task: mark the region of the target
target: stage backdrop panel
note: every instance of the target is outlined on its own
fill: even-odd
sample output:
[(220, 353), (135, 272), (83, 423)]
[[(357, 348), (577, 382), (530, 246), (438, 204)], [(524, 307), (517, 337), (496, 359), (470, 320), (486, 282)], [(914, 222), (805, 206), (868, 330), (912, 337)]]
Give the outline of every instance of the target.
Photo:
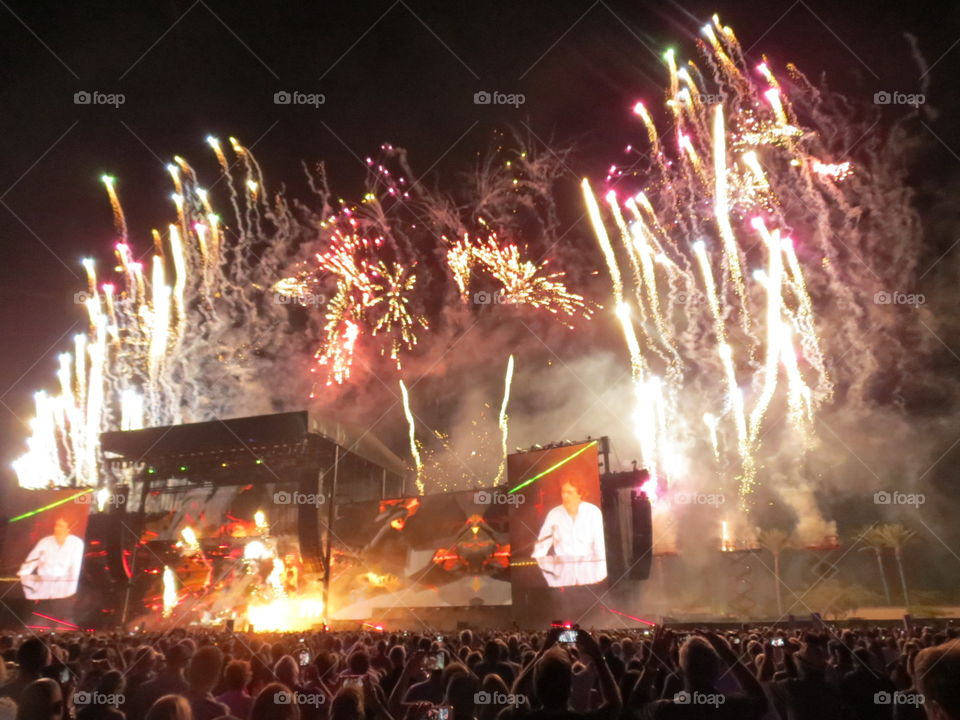
[(508, 457), (508, 490), (512, 554), (511, 571), (514, 588), (560, 588), (596, 585), (607, 578), (606, 552), (599, 480), (598, 441), (514, 454)]
[(337, 505), (334, 529), (334, 579), (331, 596), (333, 619), (374, 618), (394, 607), (429, 607), (509, 604), (511, 596), (509, 579), (509, 546), (506, 506), (489, 503), (490, 491), (471, 490), (420, 497), (399, 498)]
[(83, 563), (88, 516), (94, 497), (91, 492), (80, 489), (30, 490), (17, 488), (7, 493), (5, 511), (9, 518), (5, 530), (0, 557), (0, 573), (5, 579), (5, 596), (12, 599), (24, 599), (40, 603), (72, 601), (76, 594)]

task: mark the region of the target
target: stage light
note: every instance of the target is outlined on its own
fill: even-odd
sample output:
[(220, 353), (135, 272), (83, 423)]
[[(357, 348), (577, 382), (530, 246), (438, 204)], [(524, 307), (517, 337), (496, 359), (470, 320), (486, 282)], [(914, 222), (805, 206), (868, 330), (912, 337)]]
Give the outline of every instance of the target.
[(103, 512), (106, 505), (110, 498), (110, 490), (106, 487), (102, 487), (95, 493), (99, 512)]
[(258, 540), (254, 540), (247, 543), (244, 548), (244, 559), (249, 560), (256, 560), (265, 559), (271, 557), (271, 553), (270, 552), (264, 543)]
[(257, 458), (254, 464), (261, 465), (263, 464), (263, 460), (259, 458)]
[(153, 475), (157, 473), (157, 469), (154, 467), (150, 467), (146, 470), (148, 474)]
[(189, 467), (185, 465), (180, 465), (178, 469), (179, 469), (180, 472), (187, 472), (189, 469)]

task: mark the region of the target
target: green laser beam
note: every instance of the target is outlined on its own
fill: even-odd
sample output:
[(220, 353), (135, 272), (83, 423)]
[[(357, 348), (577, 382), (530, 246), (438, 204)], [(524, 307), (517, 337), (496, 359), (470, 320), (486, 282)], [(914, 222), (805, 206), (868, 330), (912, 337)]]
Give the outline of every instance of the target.
[(598, 443), (598, 441), (592, 441), (567, 457), (559, 461), (549, 468), (530, 478), (513, 488), (507, 491), (509, 495), (529, 485), (567, 463)]
[(43, 512), (59, 506), (84, 495), (95, 491), (91, 488), (89, 488), (69, 497), (62, 499), (56, 501), (43, 507), (35, 509), (23, 514), (10, 519), (8, 522), (11, 523), (34, 516)]

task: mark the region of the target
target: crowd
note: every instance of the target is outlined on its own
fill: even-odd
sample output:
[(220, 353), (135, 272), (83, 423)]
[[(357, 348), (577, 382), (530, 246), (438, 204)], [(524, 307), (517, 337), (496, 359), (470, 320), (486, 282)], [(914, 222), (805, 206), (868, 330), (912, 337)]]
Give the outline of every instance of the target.
[(551, 628), (537, 633), (463, 630), (454, 635), (396, 632), (319, 632), (300, 635), (260, 635), (176, 629), (166, 633), (89, 633), (0, 636), (0, 720), (519, 720), (620, 720), (717, 718), (743, 720), (960, 720), (960, 634), (953, 627), (904, 629), (790, 629), (754, 626), (733, 631), (656, 628), (593, 633), (580, 629)]

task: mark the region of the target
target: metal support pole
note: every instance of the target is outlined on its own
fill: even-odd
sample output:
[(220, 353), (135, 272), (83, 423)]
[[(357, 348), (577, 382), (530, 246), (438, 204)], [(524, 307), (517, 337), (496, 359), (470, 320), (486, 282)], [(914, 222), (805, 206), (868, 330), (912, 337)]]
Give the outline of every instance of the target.
[(329, 605), (329, 594), (332, 572), (331, 562), (332, 558), (332, 544), (333, 534), (332, 530), (334, 519), (334, 506), (337, 489), (340, 453), (340, 446), (335, 444), (335, 454), (333, 472), (329, 494), (324, 498), (327, 505), (326, 534), (326, 545), (324, 549), (324, 567), (325, 571), (323, 587), (323, 604), (325, 617), (329, 617), (328, 611)]
[[(145, 516), (145, 507), (150, 488), (150, 478), (142, 478), (141, 493), (137, 518), (135, 522), (137, 530), (134, 540), (131, 562), (130, 575), (127, 579), (127, 583), (121, 617), (121, 627), (125, 628), (127, 623), (129, 606), (132, 588), (136, 575), (136, 568), (139, 542)], [(120, 548), (121, 564), (123, 557), (123, 537), (124, 531), (129, 529), (126, 523), (121, 520), (120, 539)], [(122, 513), (126, 516), (126, 502)]]

